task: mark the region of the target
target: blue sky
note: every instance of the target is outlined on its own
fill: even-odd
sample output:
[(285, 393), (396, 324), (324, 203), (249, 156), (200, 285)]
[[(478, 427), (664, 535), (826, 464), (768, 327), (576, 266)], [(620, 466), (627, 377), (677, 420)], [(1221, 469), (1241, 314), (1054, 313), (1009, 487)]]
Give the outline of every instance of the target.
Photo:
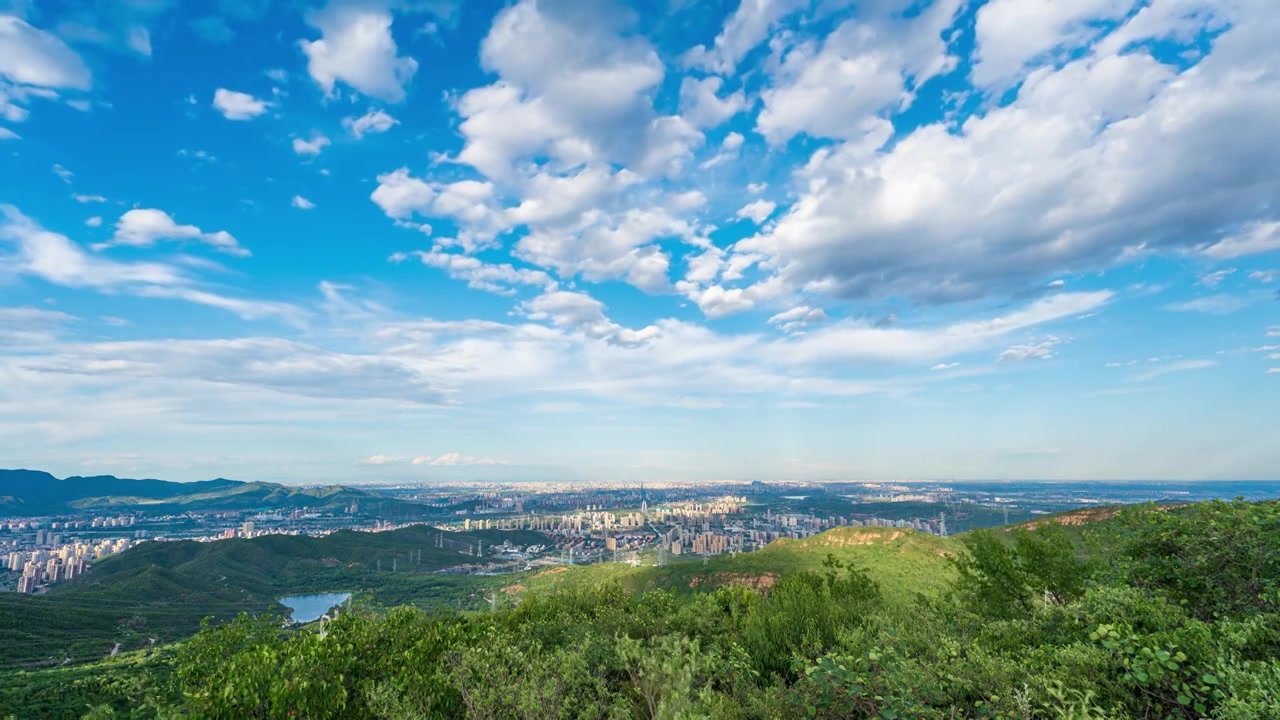
[(292, 482), (346, 480), (915, 478), (1274, 479), (1280, 471), (1280, 143), (1280, 21), (1268, 0), (932, 0), (791, 0), (501, 3), (440, 0), (8, 2), (0, 8), (0, 447), (4, 466), (187, 479), (219, 476)]

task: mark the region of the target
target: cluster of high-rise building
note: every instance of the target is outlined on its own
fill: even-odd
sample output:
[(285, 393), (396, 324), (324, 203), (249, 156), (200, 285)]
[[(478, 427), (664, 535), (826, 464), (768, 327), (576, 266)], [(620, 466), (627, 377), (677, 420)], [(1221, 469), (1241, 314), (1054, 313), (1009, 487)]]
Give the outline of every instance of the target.
[(133, 542), (127, 538), (116, 538), (92, 543), (78, 541), (50, 548), (39, 548), (28, 551), (13, 551), (8, 554), (5, 567), (8, 571), (21, 573), (17, 587), (18, 592), (32, 593), (41, 587), (72, 579), (84, 573), (87, 561), (122, 552), (132, 546)]

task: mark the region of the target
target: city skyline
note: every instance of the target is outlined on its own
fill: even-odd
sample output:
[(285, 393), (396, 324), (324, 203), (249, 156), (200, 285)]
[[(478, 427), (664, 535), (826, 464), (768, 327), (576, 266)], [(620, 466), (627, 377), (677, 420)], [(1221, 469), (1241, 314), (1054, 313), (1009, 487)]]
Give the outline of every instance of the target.
[(621, 3), (340, 0), (304, 6), (224, 0), (213, 14), (170, 3), (47, 6), (0, 2), (0, 175), (11, 180), (0, 195), (0, 417), (6, 465), (74, 475), (309, 482), (545, 480), (1137, 480), (1276, 479), (1280, 455), (1272, 430), (1280, 419), (1280, 124), (1280, 20), (1264, 0), (1063, 3), (876, 0), (872, 2)]

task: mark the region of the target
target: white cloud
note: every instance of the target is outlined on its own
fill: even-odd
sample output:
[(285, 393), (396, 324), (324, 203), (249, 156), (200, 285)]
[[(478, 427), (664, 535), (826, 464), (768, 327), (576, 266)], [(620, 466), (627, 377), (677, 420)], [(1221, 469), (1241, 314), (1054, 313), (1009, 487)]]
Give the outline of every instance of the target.
[(652, 242), (665, 238), (692, 239), (697, 232), (688, 222), (673, 216), (660, 208), (644, 209), (636, 208), (612, 216), (588, 212), (587, 217), (595, 221), (584, 228), (547, 227), (535, 229), (516, 242), (515, 256), (538, 266), (555, 269), (563, 278), (578, 275), (593, 282), (620, 278), (647, 292), (661, 292), (670, 289), (668, 274), (670, 262), (668, 254)]
[(1278, 368), (1271, 368), (1265, 371), (1265, 374), (1280, 374), (1280, 367), (1276, 367)]
[(637, 330), (626, 329), (611, 321), (604, 314), (604, 304), (584, 293), (549, 289), (544, 293), (521, 305), (521, 311), (531, 319), (549, 321), (557, 327), (580, 331), (590, 338), (605, 340), (611, 344), (627, 347), (638, 347), (659, 336), (662, 332), (656, 325)]
[(118, 246), (149, 247), (162, 240), (187, 240), (205, 243), (222, 252), (241, 257), (248, 257), (251, 253), (240, 245), (235, 237), (226, 231), (206, 232), (193, 225), (178, 225), (171, 216), (161, 210), (136, 208), (126, 212), (116, 223), (112, 240), (92, 246), (96, 250)]
[(757, 118), (757, 129), (772, 143), (781, 143), (802, 132), (817, 137), (865, 141), (874, 148), (888, 140), (893, 128), (881, 114), (909, 105), (913, 89), (954, 66), (956, 59), (949, 55), (941, 33), (951, 25), (960, 6), (959, 0), (938, 0), (910, 19), (872, 13), (844, 21), (820, 43), (806, 41), (787, 51), (775, 73), (773, 85), (762, 92), (764, 106)]
[(763, 223), (776, 210), (776, 203), (765, 200), (756, 200), (744, 206), (737, 211), (736, 216), (740, 218), (750, 219), (757, 224)]
[(1231, 275), (1235, 273), (1237, 269), (1231, 268), (1207, 273), (1200, 275), (1198, 283), (1207, 287), (1214, 288)]
[(425, 215), (429, 213), (430, 205), (435, 196), (435, 192), (428, 183), (410, 175), (407, 168), (401, 168), (392, 172), (377, 176), (378, 187), (374, 190), (370, 197), (388, 216), (394, 219), (403, 220), (415, 214)]
[[(23, 122), (30, 112), (24, 106), (33, 98), (57, 99), (60, 91), (88, 91), (92, 85), (91, 73), (79, 55), (56, 36), (32, 26), (22, 19), (13, 15), (0, 15), (0, 114), (0, 118), (12, 122)], [(0, 128), (0, 139), (18, 139), (18, 135), (11, 130)]]
[(85, 225), (91, 227), (97, 227), (101, 226), (103, 221), (100, 216), (93, 216), (85, 220)]
[(437, 457), (425, 456), (414, 457), (412, 463), (416, 465), (449, 466), (484, 465), (505, 465), (510, 463), (505, 460), (479, 457), (465, 456), (456, 452), (450, 452)]
[(181, 272), (169, 266), (155, 263), (120, 263), (89, 255), (66, 237), (43, 229), (12, 206), (0, 206), (4, 222), (0, 226), (0, 236), (19, 245), (18, 264), (21, 269), (56, 284), (68, 287), (106, 288), (127, 284), (144, 284), (167, 285), (181, 284), (186, 280)]
[(1259, 221), (1250, 223), (1238, 233), (1230, 235), (1212, 244), (1201, 247), (1199, 251), (1204, 255), (1219, 260), (1232, 259), (1249, 255), (1266, 253), (1280, 250), (1280, 222), (1268, 222)]
[(741, 0), (738, 8), (728, 19), (710, 48), (699, 44), (686, 55), (686, 63), (720, 73), (733, 73), (741, 59), (761, 43), (785, 16), (809, 6), (805, 0)]
[(961, 364), (958, 362), (951, 362), (949, 363), (939, 363), (934, 365), (929, 369), (932, 371), (940, 371), (945, 370), (952, 369), (959, 366)]
[(418, 70), (418, 62), (411, 57), (400, 55), (391, 31), (393, 18), (390, 12), (374, 3), (364, 3), (351, 0), (332, 0), (322, 9), (308, 11), (305, 16), (307, 24), (321, 32), (321, 38), (312, 41), (300, 40), (299, 45), (308, 59), (308, 71), (317, 84), (329, 95), (333, 95), (338, 82), (344, 83), (365, 95), (391, 102), (400, 102), (404, 97), (406, 87)]
[(327, 137), (320, 133), (316, 132), (312, 136), (310, 140), (305, 140), (301, 138), (294, 138), (292, 142), (292, 147), (294, 152), (299, 155), (306, 155), (315, 156), (321, 153), (323, 149), (332, 143)]
[(807, 306), (798, 306), (789, 310), (778, 313), (770, 317), (767, 322), (778, 326), (784, 333), (802, 329), (807, 326), (821, 322), (825, 322), (828, 318), (824, 310)]
[(685, 77), (682, 81), (680, 92), (680, 112), (693, 126), (701, 128), (718, 126), (740, 112), (748, 108), (744, 93), (740, 90), (722, 98), (719, 95), (724, 80), (719, 75), (700, 79)]
[[(278, 318), (295, 325), (302, 325), (307, 313), (290, 304), (270, 301), (238, 299), (198, 289), (186, 270), (175, 265), (153, 262), (120, 262), (86, 252), (65, 236), (46, 230), (12, 206), (0, 204), (0, 239), (15, 243), (18, 249), (10, 267), (20, 273), (36, 276), (50, 283), (64, 287), (96, 290), (105, 294), (126, 293), (142, 297), (176, 299), (225, 310), (246, 319)], [(172, 231), (150, 218), (124, 224), (131, 240), (153, 242), (169, 235), (150, 237), (149, 233)]]
[(1054, 357), (1054, 348), (1063, 341), (1053, 335), (1038, 342), (1011, 346), (1000, 354), (999, 361), (1005, 362), (1009, 361), (1020, 362), (1032, 359), (1048, 359)]
[(391, 456), (378, 454), (357, 460), (355, 464), (362, 465), (380, 465), (404, 462), (407, 458), (399, 456)]
[(1135, 0), (1075, 0), (1065, 3), (1024, 0), (991, 0), (978, 10), (976, 24), (976, 61), (971, 75), (975, 85), (997, 89), (1007, 86), (1022, 76), (1027, 65), (1046, 54), (1065, 53), (1085, 45), (1102, 33), (1102, 21), (1121, 19), (1135, 4)]
[[(1047, 275), (1094, 269), (1154, 252), (1196, 251), (1220, 259), (1264, 250), (1277, 240), (1271, 218), (1259, 219), (1260, 209), (1272, 205), (1280, 148), (1271, 138), (1269, 118), (1280, 117), (1280, 72), (1242, 73), (1240, 66), (1280, 68), (1280, 47), (1271, 40), (1280, 30), (1280, 18), (1255, 2), (1221, 6), (1234, 23), (1214, 40), (1214, 51), (1187, 72), (1158, 62), (1142, 45), (1123, 54), (1088, 54), (1057, 67), (1033, 71), (1007, 104), (977, 113), (957, 125), (945, 121), (919, 127), (878, 150), (878, 138), (818, 149), (797, 175), (800, 197), (764, 233), (737, 243), (733, 252), (762, 254), (789, 289), (805, 288), (849, 298), (898, 296), (926, 302), (946, 302), (1021, 291)], [(1204, 239), (1241, 226), (1248, 228), (1240, 245), (1233, 239), (1205, 247)], [(1197, 166), (1196, 181), (1182, 170)]]
[(291, 204), (294, 208), (306, 210), (312, 209), (316, 206), (311, 201), (299, 195), (295, 195), (292, 199)]
[(738, 157), (745, 138), (739, 133), (735, 132), (731, 132), (726, 135), (721, 144), (720, 149), (717, 154), (703, 162), (698, 166), (702, 169), (708, 169), (732, 161)]
[(1271, 338), (1276, 337), (1280, 337), (1280, 326), (1271, 326), (1266, 330), (1265, 336)]
[(81, 203), (102, 203), (108, 200), (103, 196), (99, 195), (77, 194), (72, 194), (74, 200)]
[(1258, 270), (1249, 272), (1248, 277), (1252, 280), (1262, 283), (1268, 284), (1277, 281), (1280, 277), (1280, 271), (1274, 270)]
[(0, 140), (18, 140), (22, 137), (15, 132), (0, 125)]
[(381, 133), (385, 132), (400, 122), (381, 110), (370, 108), (364, 115), (358, 118), (347, 117), (342, 120), (342, 125), (355, 139), (361, 139), (366, 133)]
[(230, 90), (223, 88), (218, 88), (215, 92), (212, 105), (229, 120), (249, 120), (264, 114), (268, 108), (268, 103), (249, 94)]
[(651, 97), (664, 77), (665, 67), (649, 41), (606, 18), (606, 13), (575, 11), (572, 5), (542, 4), (526, 0), (500, 11), (481, 47), (482, 67), (499, 75), (498, 82), (466, 92), (454, 105), (463, 120), (459, 128), (467, 142), (456, 158), (493, 178), (512, 178), (516, 162), (542, 153), (567, 167), (589, 162), (618, 162), (645, 176), (677, 173), (704, 136), (679, 116), (657, 116)]
[(1217, 365), (1217, 361), (1211, 360), (1182, 360), (1158, 366), (1150, 370), (1134, 375), (1133, 380), (1140, 382), (1147, 382), (1171, 373), (1182, 372), (1213, 367)]
[(60, 164), (54, 164), (52, 167), (52, 171), (62, 179), (66, 183), (70, 184), (75, 174)]
[(779, 358), (794, 363), (831, 363), (858, 359), (881, 361), (916, 360), (935, 360), (981, 349), (1012, 333), (1096, 310), (1112, 298), (1109, 290), (1084, 293), (1064, 293), (1040, 299), (1027, 306), (991, 320), (961, 322), (930, 330), (893, 327), (878, 327), (864, 322), (842, 321), (808, 333), (793, 340), (778, 341), (773, 350)]
[(398, 262), (414, 256), (425, 265), (445, 270), (451, 278), (465, 280), (471, 288), (503, 295), (510, 295), (514, 293), (511, 286), (526, 285), (547, 287), (555, 283), (544, 271), (524, 268), (516, 268), (508, 263), (494, 264), (486, 263), (472, 256), (433, 250), (393, 255), (390, 260)]

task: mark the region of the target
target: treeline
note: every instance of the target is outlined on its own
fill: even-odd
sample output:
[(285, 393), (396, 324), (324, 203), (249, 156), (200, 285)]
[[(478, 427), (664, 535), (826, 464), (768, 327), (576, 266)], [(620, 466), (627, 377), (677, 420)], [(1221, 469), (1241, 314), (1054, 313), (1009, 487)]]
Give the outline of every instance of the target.
[(517, 607), (490, 613), (442, 616), (403, 607), (383, 614), (353, 612), (327, 624), (323, 631), (282, 632), (274, 620), (245, 618), (204, 630), (175, 651), (76, 680), (78, 708), (47, 706), (37, 686), (9, 690), (0, 700), (16, 717), (379, 718), (924, 718), (1054, 718), (1208, 718), (1260, 720), (1280, 719), (1280, 503), (1202, 503), (1177, 509), (1136, 508), (1081, 532), (1048, 523), (1034, 529), (978, 531), (964, 538), (964, 550), (951, 559), (958, 579), (945, 595), (889, 602), (868, 573), (830, 558), (821, 571), (788, 574), (763, 593), (739, 588), (685, 596), (659, 591), (631, 595), (615, 587), (529, 597)]

